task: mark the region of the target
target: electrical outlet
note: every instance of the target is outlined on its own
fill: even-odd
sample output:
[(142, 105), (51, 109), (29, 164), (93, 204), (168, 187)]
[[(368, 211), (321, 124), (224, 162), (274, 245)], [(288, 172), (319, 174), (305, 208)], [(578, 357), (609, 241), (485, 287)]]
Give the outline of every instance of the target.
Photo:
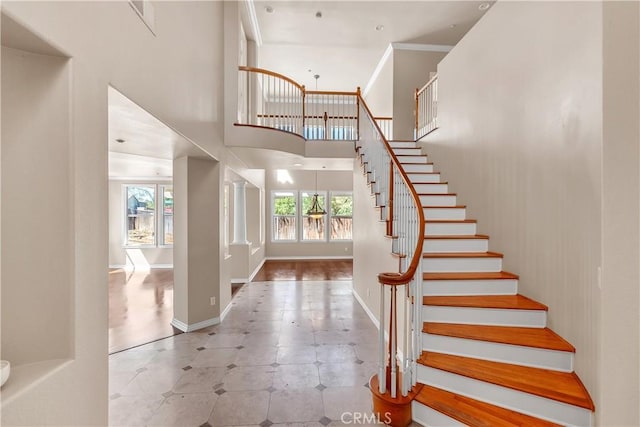
[(368, 289), (366, 290), (367, 296), (368, 297), (370, 297), (371, 292), (370, 289)]
[(216, 297), (210, 297), (210, 304), (211, 306), (215, 306), (216, 304)]

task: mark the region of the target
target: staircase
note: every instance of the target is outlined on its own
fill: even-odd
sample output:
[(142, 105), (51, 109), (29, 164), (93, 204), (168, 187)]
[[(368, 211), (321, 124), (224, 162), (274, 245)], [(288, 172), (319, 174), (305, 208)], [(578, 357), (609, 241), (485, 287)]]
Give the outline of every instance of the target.
[[(422, 351), (417, 363), (417, 379), (419, 391), (412, 403), (413, 420), (427, 426), (511, 426), (592, 425), (594, 406), (589, 394), (573, 370), (574, 347), (547, 327), (547, 307), (518, 293), (518, 275), (502, 270), (502, 254), (489, 251), (489, 237), (477, 233), (477, 221), (466, 218), (466, 206), (458, 204), (457, 195), (449, 192), (447, 183), (440, 180), (440, 176), (415, 142), (391, 141), (390, 145), (419, 196), (425, 218), (425, 232), (422, 259)], [(382, 221), (387, 217), (379, 196), (375, 202), (380, 206)], [(361, 159), (367, 156), (360, 150)], [(380, 191), (372, 186), (372, 193)]]

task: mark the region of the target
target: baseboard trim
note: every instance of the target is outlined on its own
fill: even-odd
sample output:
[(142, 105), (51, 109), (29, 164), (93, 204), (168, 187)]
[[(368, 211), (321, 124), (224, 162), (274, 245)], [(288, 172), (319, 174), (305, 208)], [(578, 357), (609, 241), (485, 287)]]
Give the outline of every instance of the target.
[(248, 283), (252, 281), (264, 264), (267, 258), (263, 258), (261, 262), (259, 264), (254, 270), (248, 278), (233, 278), (229, 281), (233, 284), (244, 283)]
[(353, 256), (285, 256), (281, 257), (266, 257), (265, 260), (342, 260), (353, 259)]
[(192, 324), (189, 325), (179, 320), (174, 318), (171, 323), (174, 327), (184, 332), (192, 332), (201, 329), (219, 324), (221, 322), (220, 317), (215, 317), (210, 319)]
[(372, 312), (361, 297), (360, 296), (354, 288), (352, 291), (355, 298), (361, 306), (372, 322), (373, 322), (377, 329), (381, 328), (379, 322), (376, 318)]
[(219, 319), (219, 323), (221, 323), (225, 318), (231, 309), (232, 308), (232, 304), (231, 301), (230, 301), (222, 312)]

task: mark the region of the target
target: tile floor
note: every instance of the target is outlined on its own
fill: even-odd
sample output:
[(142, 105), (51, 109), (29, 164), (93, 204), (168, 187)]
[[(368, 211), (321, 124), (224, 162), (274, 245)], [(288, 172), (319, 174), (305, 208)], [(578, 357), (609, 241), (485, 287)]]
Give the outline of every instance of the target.
[(366, 384), (376, 369), (377, 330), (353, 296), (351, 281), (282, 281), (278, 282), (256, 282), (245, 285), (234, 297), (232, 308), (222, 324), (196, 332), (178, 335), (110, 356), (110, 426), (262, 426), (298, 426), (319, 427), (352, 424), (350, 415), (355, 412), (371, 414), (371, 396)]

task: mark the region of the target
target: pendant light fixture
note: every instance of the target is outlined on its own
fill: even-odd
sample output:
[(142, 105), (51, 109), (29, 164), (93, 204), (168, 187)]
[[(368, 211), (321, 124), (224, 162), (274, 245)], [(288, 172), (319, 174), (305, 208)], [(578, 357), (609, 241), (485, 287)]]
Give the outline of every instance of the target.
[(312, 202), (310, 209), (307, 212), (307, 214), (310, 218), (317, 219), (321, 218), (328, 213), (320, 206), (319, 197), (317, 189), (317, 170), (315, 173), (315, 194), (313, 195)]

